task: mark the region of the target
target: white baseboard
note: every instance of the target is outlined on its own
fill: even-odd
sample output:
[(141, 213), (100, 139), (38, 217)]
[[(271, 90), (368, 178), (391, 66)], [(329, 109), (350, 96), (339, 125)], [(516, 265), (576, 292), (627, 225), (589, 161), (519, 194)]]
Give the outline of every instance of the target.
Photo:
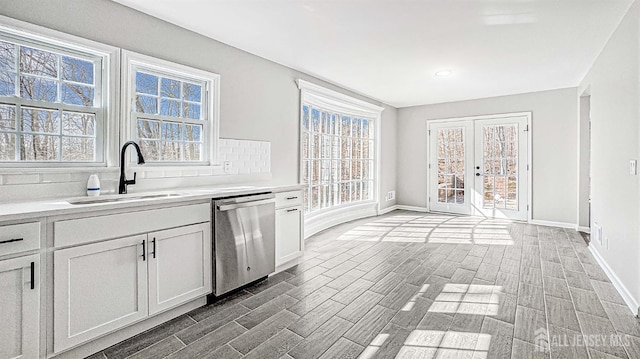
[(564, 222), (547, 221), (543, 220), (538, 220), (532, 219), (529, 223), (537, 225), (553, 227), (565, 228), (577, 230), (578, 226), (575, 224)]
[(589, 234), (591, 233), (591, 229), (590, 227), (586, 227), (578, 226), (577, 230), (581, 232), (583, 232)]
[(391, 212), (398, 209), (398, 205), (393, 205), (386, 208), (382, 209), (378, 211), (378, 215), (383, 215), (387, 213)]
[(421, 212), (429, 212), (427, 208), (425, 207), (410, 206), (402, 205), (398, 205), (396, 206), (397, 208), (395, 209), (412, 211)]
[(312, 217), (305, 217), (304, 224), (304, 238), (306, 239), (315, 234), (321, 231), (340, 224), (367, 217), (376, 216), (377, 214), (377, 203), (368, 203), (366, 204), (349, 206), (332, 210)]
[(638, 303), (620, 280), (592, 244), (588, 248), (591, 253), (595, 259), (624, 300), (627, 305), (633, 313), (634, 316), (638, 316), (640, 312), (640, 307)]

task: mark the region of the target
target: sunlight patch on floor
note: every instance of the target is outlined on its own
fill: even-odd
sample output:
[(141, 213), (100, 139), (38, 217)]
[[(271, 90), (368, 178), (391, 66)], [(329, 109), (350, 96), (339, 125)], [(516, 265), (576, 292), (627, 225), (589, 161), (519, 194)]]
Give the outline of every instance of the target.
[(453, 358), (471, 358), (478, 359), (487, 357), (491, 339), (491, 335), (489, 334), (466, 332), (425, 330), (414, 330), (405, 341), (396, 358), (410, 359)]
[(500, 298), (504, 295), (502, 286), (486, 285), (450, 284), (446, 284), (442, 290), (428, 310), (429, 312), (446, 313), (455, 314), (455, 313), (479, 315), (498, 315)]

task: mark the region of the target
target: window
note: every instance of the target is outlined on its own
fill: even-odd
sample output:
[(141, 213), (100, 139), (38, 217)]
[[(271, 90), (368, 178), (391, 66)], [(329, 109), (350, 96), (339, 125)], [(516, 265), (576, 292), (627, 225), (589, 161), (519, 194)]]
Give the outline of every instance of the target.
[(129, 95), (126, 103), (130, 104), (127, 114), (130, 121), (125, 127), (130, 131), (127, 137), (139, 143), (146, 162), (159, 164), (213, 164), (217, 131), (217, 111), (218, 75), (141, 55), (127, 52), (125, 56), (127, 87)]
[(301, 182), (307, 186), (304, 197), (305, 213), (311, 213), (335, 207), (374, 201), (377, 197), (376, 185), (376, 137), (381, 108), (299, 80), (301, 88), (306, 89), (303, 95), (301, 114)]
[(94, 49), (82, 48), (70, 42), (63, 42), (0, 27), (0, 162), (3, 166), (20, 165), (74, 164), (92, 165), (105, 163), (105, 125), (107, 113), (108, 94), (105, 90), (108, 80), (109, 54)]

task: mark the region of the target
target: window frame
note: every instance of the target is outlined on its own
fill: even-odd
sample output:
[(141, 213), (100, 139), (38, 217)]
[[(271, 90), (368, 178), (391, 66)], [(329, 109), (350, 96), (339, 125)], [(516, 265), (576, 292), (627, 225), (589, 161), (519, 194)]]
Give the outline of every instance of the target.
[[(157, 167), (165, 170), (172, 167), (183, 169), (187, 167), (193, 167), (197, 168), (219, 166), (219, 113), (220, 75), (207, 71), (180, 64), (127, 50), (122, 50), (122, 60), (121, 83), (122, 90), (121, 129), (121, 137), (123, 143), (129, 140), (138, 141), (137, 134), (137, 120), (140, 114), (135, 111), (135, 75), (137, 71), (150, 73), (156, 76), (194, 83), (200, 83), (204, 85), (202, 89), (203, 93), (201, 106), (202, 120), (196, 120), (178, 117), (163, 116), (159, 114), (151, 115), (153, 120), (159, 119), (168, 122), (187, 124), (203, 124), (202, 161), (147, 161), (145, 168)], [(137, 166), (137, 162), (131, 153), (128, 160), (130, 165)]]
[[(363, 118), (373, 122), (374, 129), (373, 148), (372, 191), (372, 198), (368, 200), (362, 200), (341, 204), (306, 212), (305, 218), (320, 217), (328, 213), (356, 207), (367, 207), (373, 204), (379, 204), (380, 180), (380, 162), (381, 114), (384, 108), (326, 88), (298, 78), (297, 83), (301, 93), (300, 101), (299, 136), (299, 183), (303, 184), (303, 163), (304, 129), (302, 123), (305, 104), (324, 110), (342, 115)], [(309, 184), (302, 190), (309, 191), (312, 186)]]
[[(0, 161), (0, 167), (3, 172), (44, 169), (51, 171), (64, 171), (70, 168), (91, 168), (110, 167), (118, 164), (117, 157), (117, 139), (118, 126), (116, 121), (111, 120), (117, 112), (119, 102), (117, 81), (119, 70), (120, 49), (115, 47), (6, 17), (0, 15), (0, 39), (23, 46), (31, 47), (54, 53), (59, 56), (68, 56), (90, 61), (94, 63), (94, 85), (95, 107), (88, 108), (83, 106), (54, 102), (24, 99), (16, 95), (2, 98), (2, 103), (16, 106), (16, 111), (18, 106), (36, 107), (49, 110), (92, 113), (96, 114), (95, 133), (95, 161), (65, 161), (61, 159), (57, 161)], [(68, 137), (61, 134), (55, 134), (58, 138)], [(17, 127), (16, 136), (20, 135), (21, 131)], [(59, 75), (58, 81), (62, 82)], [(62, 118), (60, 125), (62, 129)]]

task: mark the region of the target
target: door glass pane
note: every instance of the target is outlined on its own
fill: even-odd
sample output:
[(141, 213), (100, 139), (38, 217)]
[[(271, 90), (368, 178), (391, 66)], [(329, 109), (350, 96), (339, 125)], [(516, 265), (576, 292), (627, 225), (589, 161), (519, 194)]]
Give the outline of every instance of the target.
[(484, 156), (483, 163), (485, 176), (483, 190), (483, 208), (488, 209), (492, 208), (518, 210), (517, 194), (516, 196), (518, 186), (516, 173), (518, 164), (518, 128), (517, 124), (510, 124), (506, 125), (495, 125), (483, 126), (482, 139), (483, 152)]
[(438, 129), (436, 146), (437, 150), (437, 164), (438, 194), (437, 199), (438, 203), (460, 204), (464, 204), (464, 171), (465, 165), (464, 142), (464, 128)]

